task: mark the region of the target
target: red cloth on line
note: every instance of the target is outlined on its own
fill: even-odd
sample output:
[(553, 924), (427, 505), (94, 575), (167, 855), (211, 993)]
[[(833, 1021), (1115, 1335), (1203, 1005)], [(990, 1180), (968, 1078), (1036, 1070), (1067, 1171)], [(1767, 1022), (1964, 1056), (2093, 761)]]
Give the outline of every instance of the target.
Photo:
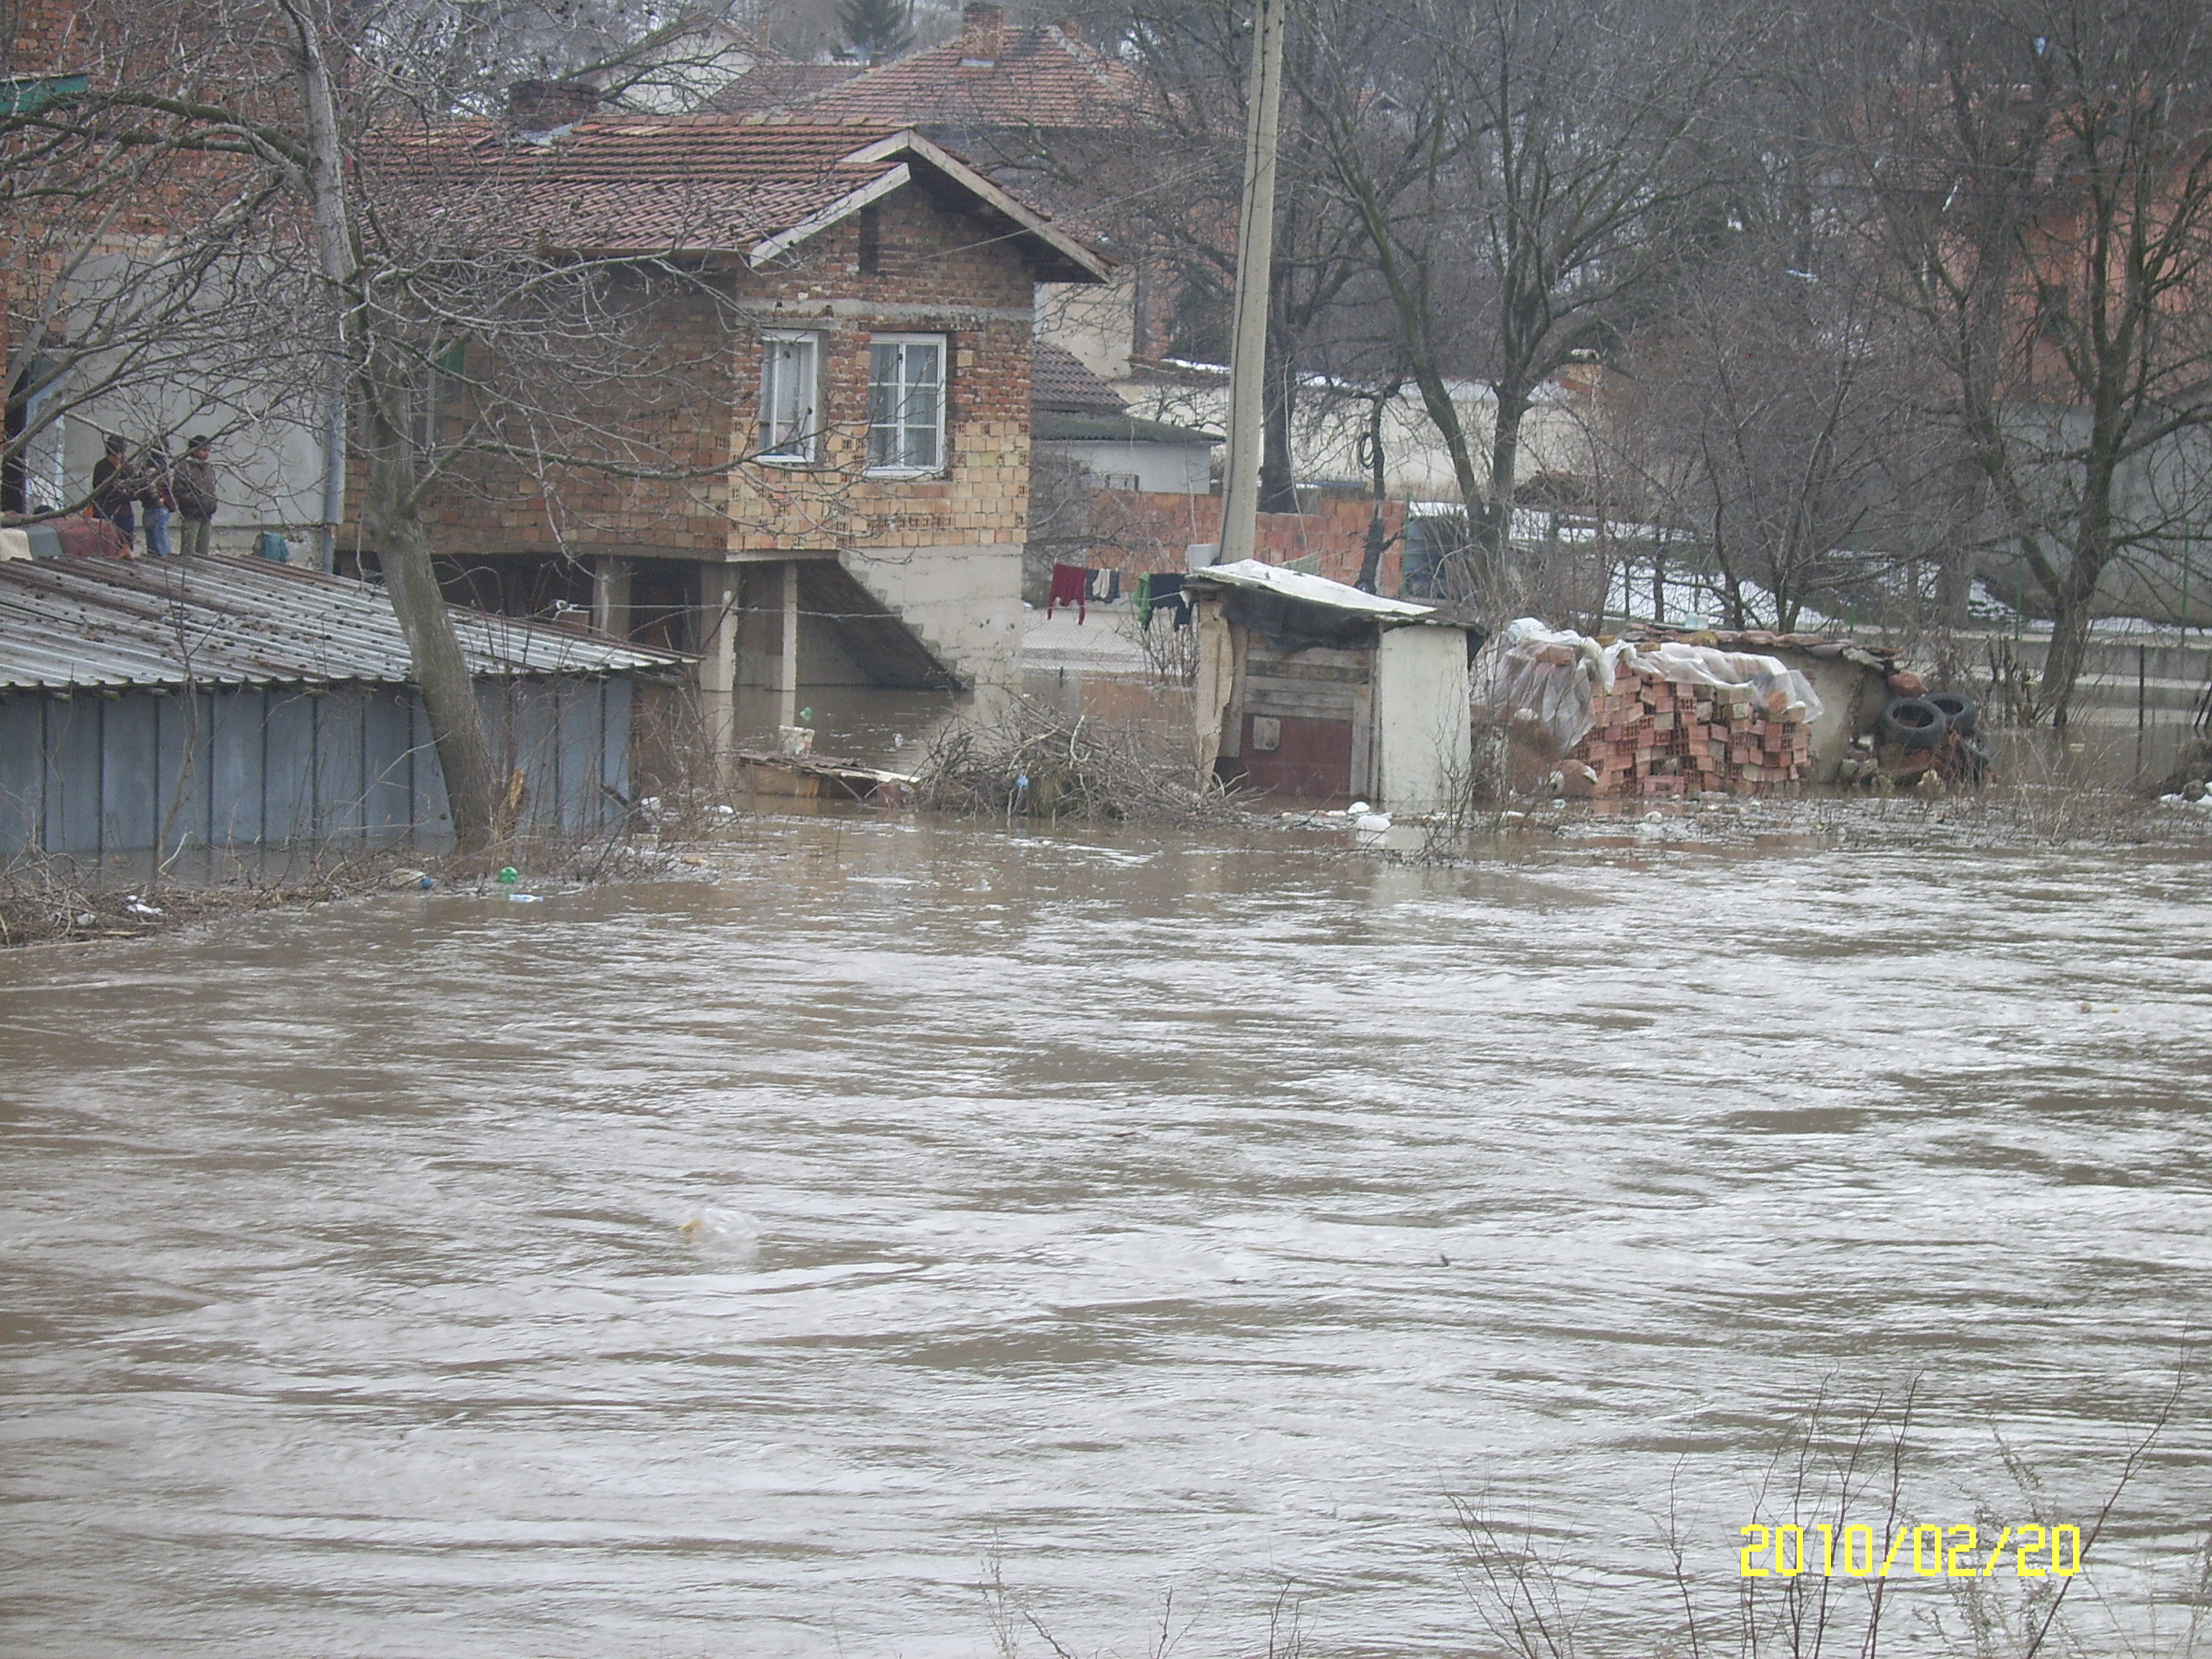
[(1047, 613), (1048, 618), (1055, 605), (1073, 604), (1079, 610), (1079, 626), (1087, 619), (1088, 571), (1082, 567), (1056, 562), (1053, 567)]

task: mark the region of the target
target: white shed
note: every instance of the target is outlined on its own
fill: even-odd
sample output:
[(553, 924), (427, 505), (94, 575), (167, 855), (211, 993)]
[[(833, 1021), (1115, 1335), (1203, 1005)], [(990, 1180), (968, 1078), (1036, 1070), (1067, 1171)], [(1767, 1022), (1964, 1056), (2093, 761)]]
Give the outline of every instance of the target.
[(1382, 598), (1315, 574), (1245, 561), (1191, 572), (1185, 585), (1196, 606), (1200, 659), (1196, 711), (1198, 744), (1220, 776), (1265, 793), (1311, 802), (1360, 797), (1394, 811), (1420, 813), (1448, 810), (1463, 800), (1470, 781), (1473, 749), (1468, 664), (1481, 636), (1472, 624), (1431, 605)]

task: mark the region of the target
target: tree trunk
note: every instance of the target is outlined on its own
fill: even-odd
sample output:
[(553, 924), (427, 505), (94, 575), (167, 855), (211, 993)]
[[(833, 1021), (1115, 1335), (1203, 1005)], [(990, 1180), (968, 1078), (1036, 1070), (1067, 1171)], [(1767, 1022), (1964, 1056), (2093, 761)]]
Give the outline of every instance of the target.
[(1493, 434), (1489, 493), (1480, 540), (1481, 569), (1478, 572), (1479, 592), (1484, 609), (1494, 615), (1504, 616), (1514, 602), (1511, 565), (1511, 532), (1522, 424), (1528, 405), (1528, 395), (1516, 385), (1500, 384), (1496, 389), (1496, 423)]
[(411, 498), (411, 477), (387, 455), (380, 453), (372, 462), (363, 526), (380, 556), (385, 586), (409, 649), (413, 678), (422, 697), (444, 779), (458, 850), (480, 853), (501, 839), (511, 826), (501, 823), (497, 771), (471, 675), (438, 586), (427, 536)]
[(1388, 543), (1383, 516), (1387, 487), (1387, 462), (1383, 438), (1384, 416), (1388, 404), (1398, 396), (1401, 383), (1395, 381), (1372, 398), (1364, 447), (1370, 487), (1370, 515), (1356, 587), (1371, 594), (1378, 590), (1381, 562)]
[(1266, 365), (1263, 411), (1263, 443), (1258, 508), (1261, 513), (1292, 514), (1298, 513), (1292, 437), (1297, 378), (1282, 327), (1271, 326)]
[(2069, 722), (2071, 694), (2082, 667), (2087, 640), (2088, 609), (2069, 599), (2056, 605), (2051, 635), (2037, 699), (2049, 714), (2053, 728), (2064, 728)]
[(371, 474), (364, 525), (380, 556), (386, 592), (410, 650), (412, 675), (424, 701), (444, 777), (459, 849), (480, 852), (498, 837), (501, 797), (480, 708), (435, 577), (414, 494), (415, 463), (402, 387), (367, 301), (367, 275), (344, 196), (343, 151), (332, 84), (316, 20), (295, 0), (282, 0), (294, 31), (295, 64), (306, 113), (307, 163), (303, 182), (309, 197), (319, 269), (337, 316), (337, 348), (355, 370), (371, 428)]

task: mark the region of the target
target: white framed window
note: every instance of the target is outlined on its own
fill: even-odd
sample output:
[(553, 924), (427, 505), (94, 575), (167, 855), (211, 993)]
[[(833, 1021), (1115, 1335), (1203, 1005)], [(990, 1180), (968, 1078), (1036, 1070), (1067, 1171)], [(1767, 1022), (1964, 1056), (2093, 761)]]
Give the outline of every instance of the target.
[(763, 333), (762, 392), (759, 433), (756, 459), (783, 463), (811, 463), (815, 460), (818, 434), (820, 336), (811, 331), (772, 331)]
[(418, 366), (407, 389), (410, 440), (418, 460), (430, 461), (449, 447), (450, 428), (465, 412), (465, 400), (468, 384), (465, 341), (450, 341), (428, 350)]
[(868, 471), (897, 477), (933, 474), (945, 471), (945, 337), (935, 335), (877, 335), (871, 339)]

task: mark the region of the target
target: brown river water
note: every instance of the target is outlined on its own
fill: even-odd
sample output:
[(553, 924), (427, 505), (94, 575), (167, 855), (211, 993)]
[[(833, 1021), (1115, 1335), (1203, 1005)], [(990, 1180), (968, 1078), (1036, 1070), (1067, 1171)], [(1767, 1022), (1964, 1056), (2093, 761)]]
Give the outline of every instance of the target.
[[(1292, 834), (1251, 842), (790, 818), (747, 826), (694, 878), (605, 887), (523, 905), (459, 895), (393, 896), (127, 944), (0, 957), (0, 1650), (12, 1656), (971, 1656), (1153, 1653), (1164, 1602), (1186, 1659), (1267, 1652), (1268, 1607), (1287, 1588), (1309, 1655), (1493, 1654), (1453, 1502), (1475, 1503), (1540, 1542), (1592, 1654), (1656, 1654), (1673, 1613), (1660, 1534), (1671, 1510), (1697, 1593), (1728, 1601), (1776, 1439), (1821, 1392), (1853, 1408), (1917, 1388), (1904, 1510), (1915, 1521), (2027, 1520), (2008, 1448), (2057, 1518), (2090, 1522), (2212, 1309), (2212, 903), (2203, 859), (2107, 853), (1593, 850), (1503, 854), (1474, 869), (1410, 868)], [(2124, 1492), (2074, 1602), (2089, 1651), (2184, 1652), (2189, 1559), (2212, 1519), (2208, 1393), (2193, 1382)], [(1897, 1584), (1882, 1652), (1944, 1651), (1953, 1585)]]

